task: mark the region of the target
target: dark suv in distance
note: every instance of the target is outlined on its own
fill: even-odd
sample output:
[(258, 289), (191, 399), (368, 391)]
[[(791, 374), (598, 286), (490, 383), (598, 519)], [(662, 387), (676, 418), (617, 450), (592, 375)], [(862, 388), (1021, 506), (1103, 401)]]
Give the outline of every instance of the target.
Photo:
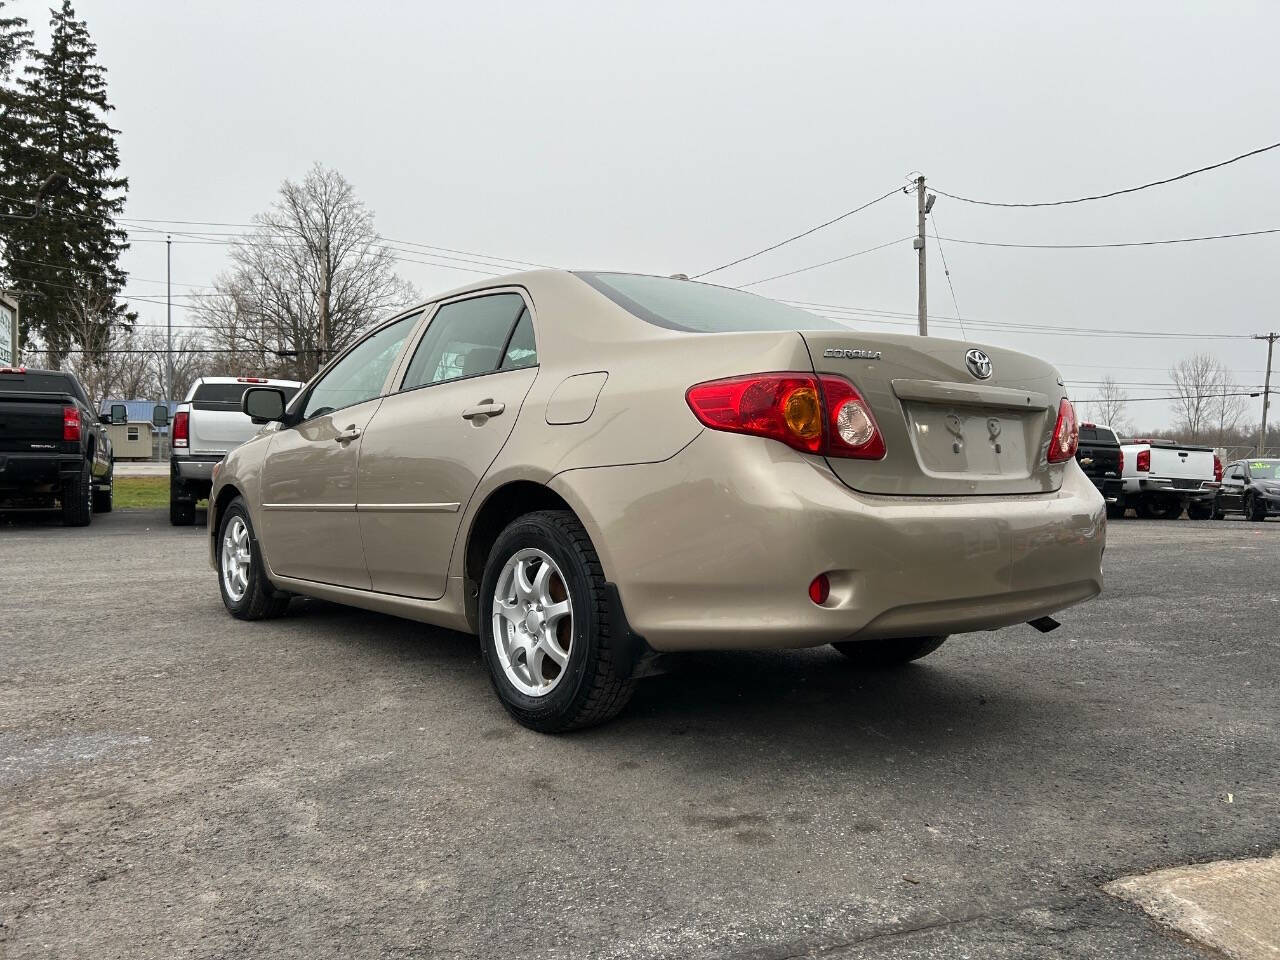
[(1080, 424), (1076, 458), (1082, 470), (1106, 500), (1108, 519), (1116, 519), (1123, 516), (1125, 508), (1123, 502), (1123, 455), (1120, 442), (1110, 427), (1086, 422)]
[(1262, 521), (1270, 515), (1280, 515), (1280, 458), (1260, 458), (1234, 461), (1226, 465), (1223, 471), (1222, 485), (1217, 496), (1215, 507), (1215, 517), (1221, 519), (1226, 512), (1241, 512), (1247, 520)]

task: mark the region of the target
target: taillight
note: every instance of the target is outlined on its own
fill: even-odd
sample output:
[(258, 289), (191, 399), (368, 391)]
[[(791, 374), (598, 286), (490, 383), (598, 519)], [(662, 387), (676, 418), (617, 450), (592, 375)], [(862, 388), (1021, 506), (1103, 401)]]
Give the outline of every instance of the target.
[(1135, 467), (1138, 472), (1150, 472), (1151, 453), (1149, 449), (1141, 450), (1137, 453), (1136, 458)]
[(1067, 461), (1074, 457), (1078, 445), (1079, 427), (1073, 405), (1064, 397), (1060, 402), (1057, 419), (1048, 451), (1047, 458), (1050, 463)]
[(74, 406), (65, 406), (63, 410), (63, 441), (79, 442), (81, 438), (81, 419), (79, 409)]
[(869, 408), (852, 384), (840, 377), (794, 372), (780, 372), (733, 377), (694, 385), (686, 393), (687, 402), (699, 421), (713, 429), (775, 439), (803, 452), (850, 458), (879, 459), (885, 455), (884, 441)]
[(173, 430), (172, 445), (175, 447), (188, 447), (189, 425), (189, 412), (185, 411), (180, 411), (175, 414), (173, 422)]
[(1123, 451), (1121, 448), (1118, 452), (1118, 464), (1117, 475), (1122, 477), (1124, 470), (1124, 456)]
[(1223, 466), (1219, 457), (1215, 453), (1214, 458), (1214, 474), (1215, 482), (1220, 483), (1222, 482), (1223, 474)]

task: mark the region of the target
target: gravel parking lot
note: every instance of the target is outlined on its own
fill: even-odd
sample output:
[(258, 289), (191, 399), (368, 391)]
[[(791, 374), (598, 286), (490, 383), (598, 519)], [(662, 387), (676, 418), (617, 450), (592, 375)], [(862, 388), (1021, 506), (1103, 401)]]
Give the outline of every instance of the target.
[(553, 739), (517, 728), (491, 694), (473, 638), (311, 601), (280, 621), (244, 625), (223, 613), (201, 529), (171, 529), (158, 511), (117, 511), (78, 531), (29, 516), (0, 521), (0, 655), (0, 953), (8, 957), (683, 957), (782, 958), (1106, 956), (1203, 957), (1201, 950), (1098, 889), (1107, 880), (1167, 865), (1271, 853), (1280, 842), (1280, 523), (1123, 521), (1111, 524), (1105, 596), (1063, 615), (1064, 628), (1047, 636), (1025, 627), (957, 638), (921, 664), (887, 675), (856, 673), (834, 651), (688, 656), (642, 687), (626, 714), (606, 727)]

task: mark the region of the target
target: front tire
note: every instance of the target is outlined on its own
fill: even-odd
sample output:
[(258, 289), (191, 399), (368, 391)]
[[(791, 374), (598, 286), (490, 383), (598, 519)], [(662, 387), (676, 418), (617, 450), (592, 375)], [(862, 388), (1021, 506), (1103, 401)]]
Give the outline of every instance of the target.
[(62, 494), (62, 511), (64, 526), (88, 526), (92, 521), (93, 501), (91, 470), (90, 464), (87, 460), (83, 465), (79, 475), (64, 482)]
[(220, 591), (225, 607), (233, 617), (243, 620), (257, 620), (278, 617), (286, 610), (290, 596), (275, 590), (267, 578), (248, 512), (242, 498), (236, 497), (224, 511), (218, 533), (217, 563)]
[(1254, 493), (1250, 492), (1246, 496), (1244, 503), (1244, 514), (1249, 520), (1257, 522), (1265, 521), (1267, 515), (1266, 504), (1260, 503)]
[(843, 641), (834, 643), (833, 647), (861, 669), (885, 669), (901, 666), (924, 657), (937, 650), (948, 638), (944, 636)]
[(493, 687), (506, 710), (522, 725), (542, 733), (558, 733), (599, 724), (619, 714), (634, 692), (634, 682), (621, 664), (622, 625), (614, 622), (607, 599), (605, 577), (597, 555), (583, 526), (571, 512), (547, 510), (520, 516), (500, 534), (491, 551), (481, 583), (479, 617), (482, 652)]

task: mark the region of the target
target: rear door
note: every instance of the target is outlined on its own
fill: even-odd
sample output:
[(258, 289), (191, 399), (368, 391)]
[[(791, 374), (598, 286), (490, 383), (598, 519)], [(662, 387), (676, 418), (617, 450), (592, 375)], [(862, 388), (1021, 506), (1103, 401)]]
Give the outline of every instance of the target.
[(1039, 493), (1059, 488), (1064, 464), (1049, 464), (1045, 456), (1064, 392), (1055, 370), (1044, 362), (1017, 352), (932, 338), (849, 332), (803, 332), (816, 371), (849, 379), (871, 407), (886, 441), (887, 453), (882, 461), (830, 459), (831, 469), (852, 489), (875, 494), (945, 495)]
[(266, 454), (261, 485), (263, 529), (260, 536), (271, 568), (283, 576), (367, 589), (369, 585), (356, 510), (357, 467), (361, 437), (374, 414), (405, 343), (421, 313), (417, 313), (386, 324), (352, 348), (315, 382), (302, 402), (300, 421), (273, 434)]
[(360, 526), (372, 590), (430, 600), (444, 595), (450, 559), (462, 515), (479, 482), (509, 437), (523, 402), (537, 374), (537, 354), (531, 305), (520, 290), (483, 291), (439, 306), (416, 345), (398, 391), (384, 400), (366, 430), (360, 451), (358, 493)]

